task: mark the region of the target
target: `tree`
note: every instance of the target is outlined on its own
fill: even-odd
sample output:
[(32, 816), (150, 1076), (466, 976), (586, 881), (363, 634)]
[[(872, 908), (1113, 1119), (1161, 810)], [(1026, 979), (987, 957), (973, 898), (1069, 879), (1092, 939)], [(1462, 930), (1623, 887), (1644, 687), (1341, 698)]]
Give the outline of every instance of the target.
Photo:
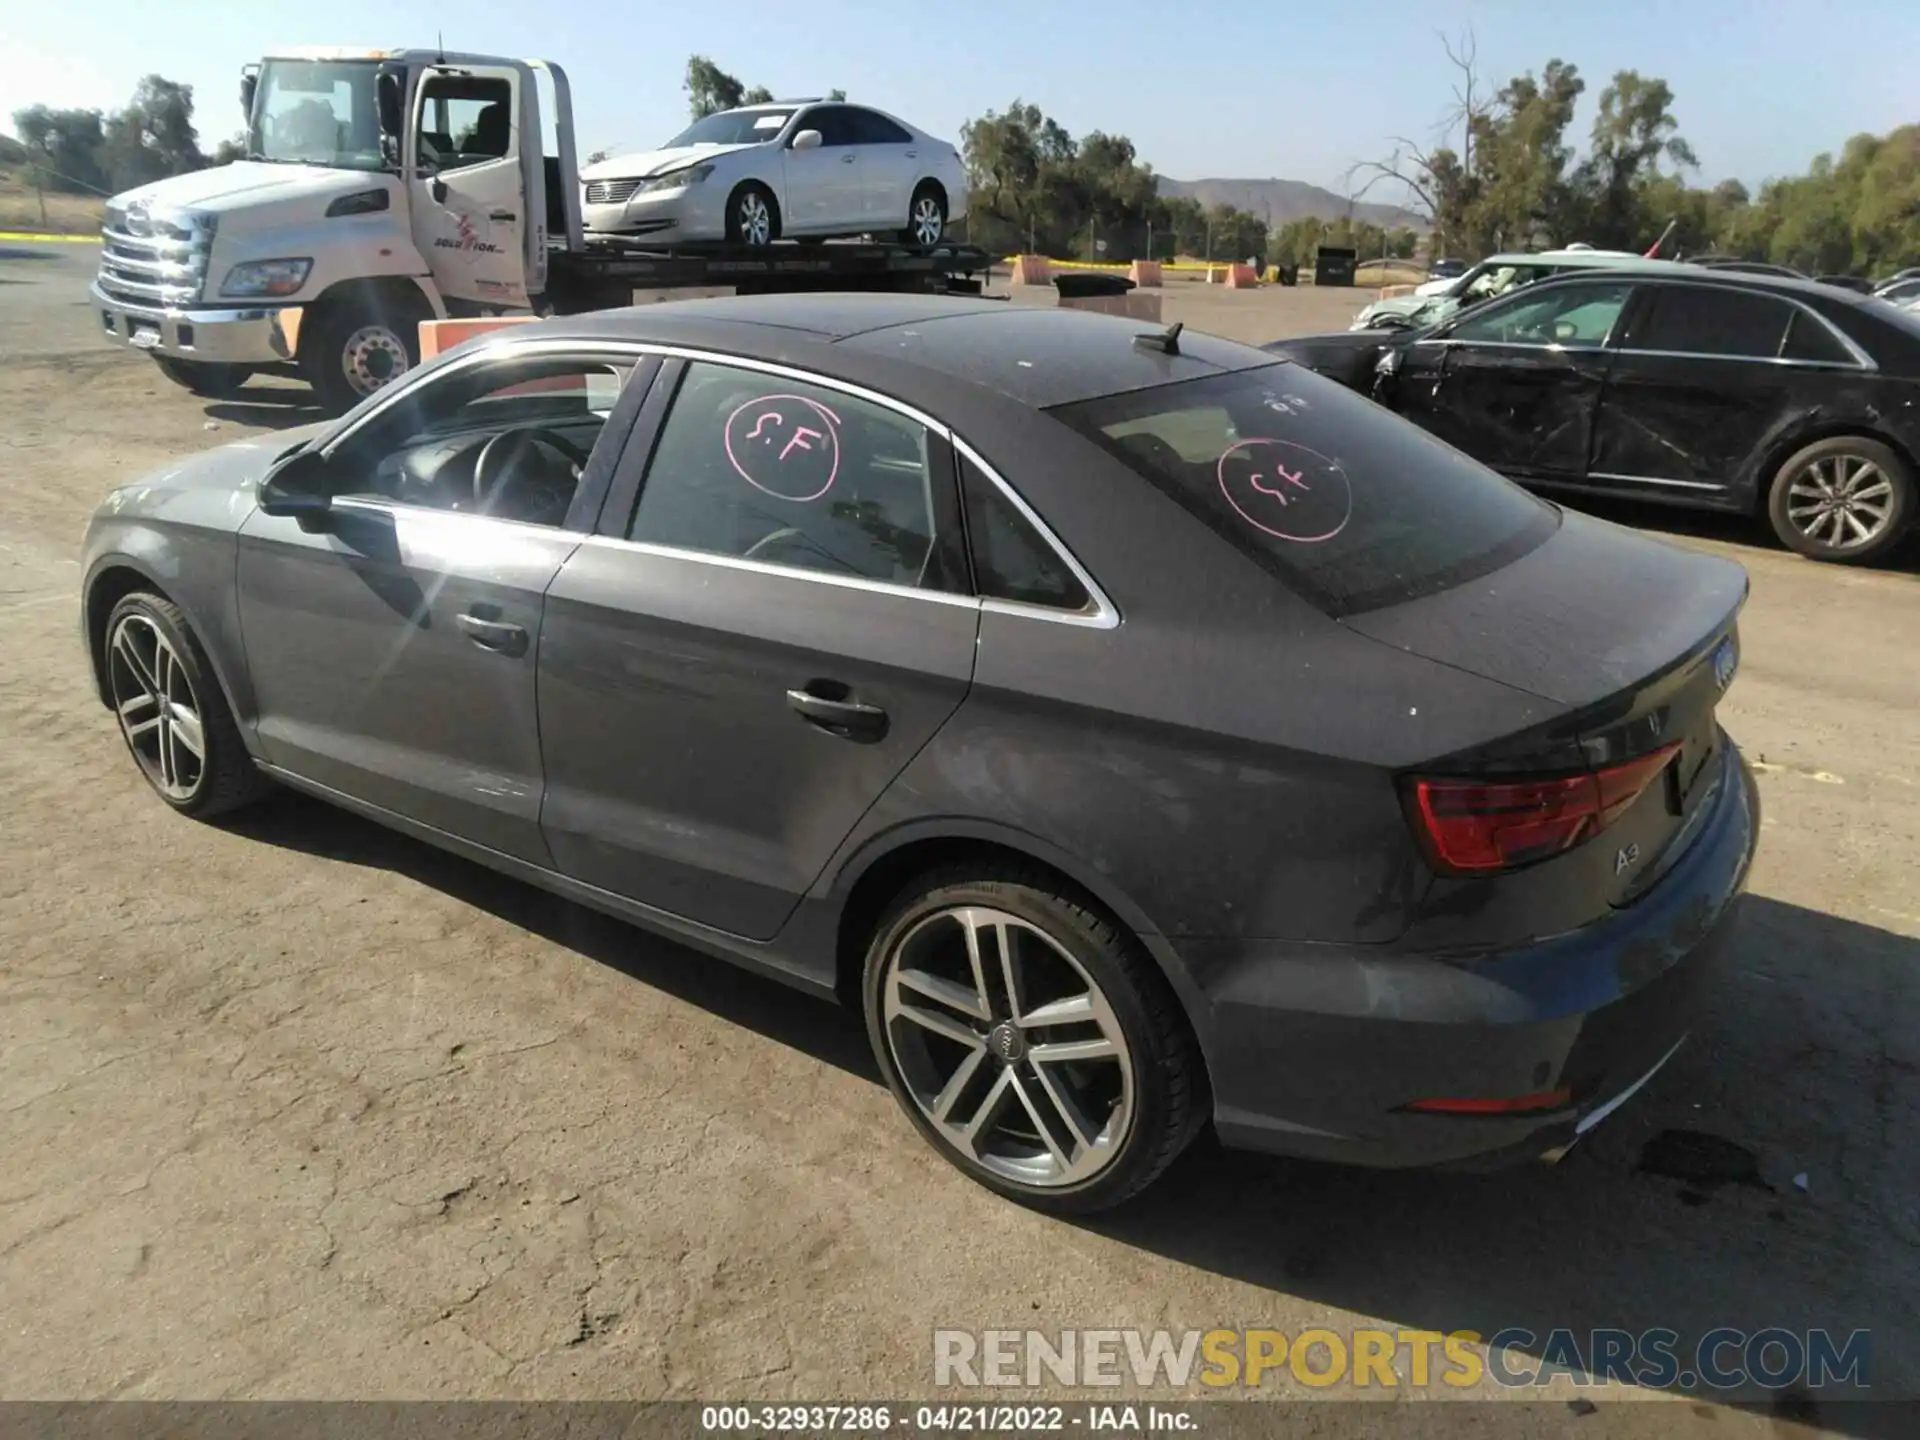
[(846, 92), (842, 89), (836, 88), (829, 91), (827, 98), (830, 101), (838, 102), (846, 100)]
[(746, 90), (740, 103), (747, 105), (764, 105), (772, 102), (774, 97), (771, 91), (765, 87), (757, 85)]
[(1649, 189), (1661, 176), (1660, 165), (1665, 160), (1679, 172), (1697, 167), (1692, 148), (1680, 136), (1671, 109), (1674, 95), (1666, 81), (1629, 70), (1618, 72), (1601, 95), (1591, 132), (1589, 154), (1574, 177), (1579, 199), (1576, 209), (1584, 221), (1585, 239), (1598, 246), (1634, 248), (1648, 243), (1647, 229), (1665, 225), (1664, 218), (1655, 222), (1644, 203)]
[(718, 112), (739, 107), (744, 101), (744, 88), (737, 78), (721, 70), (705, 55), (692, 55), (687, 62), (683, 86), (688, 96), (692, 118), (697, 121)]
[(105, 159), (116, 191), (205, 167), (207, 159), (199, 149), (197, 132), (193, 124), (192, 87), (152, 73), (141, 80), (129, 105), (106, 120)]
[(13, 112), (14, 126), (27, 153), (32, 182), (44, 190), (69, 193), (110, 194), (110, 182), (103, 163), (105, 136), (102, 113), (98, 110), (56, 109), (38, 104)]

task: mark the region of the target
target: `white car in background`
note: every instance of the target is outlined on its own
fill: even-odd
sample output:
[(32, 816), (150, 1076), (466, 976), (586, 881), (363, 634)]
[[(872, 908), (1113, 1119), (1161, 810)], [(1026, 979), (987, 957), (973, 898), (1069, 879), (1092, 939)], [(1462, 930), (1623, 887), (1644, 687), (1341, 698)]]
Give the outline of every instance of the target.
[(588, 232), (654, 239), (663, 244), (716, 241), (762, 246), (780, 238), (819, 238), (865, 234), (927, 248), (940, 242), (948, 223), (965, 215), (967, 187), (962, 159), (953, 146), (875, 109), (845, 102), (808, 100), (749, 106), (709, 115), (654, 151), (614, 157), (582, 168), (584, 225)]

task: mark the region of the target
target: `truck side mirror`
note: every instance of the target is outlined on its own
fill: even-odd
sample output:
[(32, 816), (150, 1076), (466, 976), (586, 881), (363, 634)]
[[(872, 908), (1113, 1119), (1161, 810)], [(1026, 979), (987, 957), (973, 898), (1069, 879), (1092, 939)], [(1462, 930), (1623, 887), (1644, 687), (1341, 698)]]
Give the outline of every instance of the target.
[(241, 79), (240, 92), (244, 118), (250, 123), (258, 81), (258, 71), (244, 71)]
[(380, 124), (383, 132), (396, 138), (403, 135), (405, 127), (403, 112), (404, 86), (401, 74), (389, 69), (382, 69), (377, 78), (376, 95)]

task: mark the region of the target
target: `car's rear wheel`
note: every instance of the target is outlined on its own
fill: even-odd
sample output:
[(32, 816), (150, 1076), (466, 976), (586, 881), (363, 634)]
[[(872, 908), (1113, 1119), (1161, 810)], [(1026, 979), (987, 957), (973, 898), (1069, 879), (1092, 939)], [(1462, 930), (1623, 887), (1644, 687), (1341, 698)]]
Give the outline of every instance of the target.
[(171, 808), (196, 818), (207, 819), (255, 800), (271, 787), (249, 756), (222, 693), (182, 612), (167, 599), (147, 591), (123, 596), (110, 613), (105, 630), (103, 659), (109, 697), (128, 749), (151, 787)]
[(771, 191), (756, 182), (747, 182), (738, 187), (729, 198), (726, 213), (726, 235), (730, 243), (759, 247), (770, 244), (780, 236), (780, 221), (777, 203)]
[(1883, 556), (1900, 542), (1915, 514), (1916, 494), (1914, 474), (1900, 456), (1883, 443), (1862, 437), (1834, 437), (1808, 445), (1787, 459), (1777, 471), (1769, 491), (1768, 514), (1775, 533), (1785, 545), (1813, 559), (1845, 563), (1865, 563)]
[(207, 398), (230, 398), (237, 394), (254, 373), (254, 367), (238, 364), (187, 361), (165, 356), (155, 356), (156, 367), (165, 378), (197, 395)]
[(931, 874), (893, 903), (876, 929), (866, 960), (864, 996), (870, 1038), (889, 1087), (920, 1133), (955, 1166), (983, 1185), (1032, 1207), (1083, 1214), (1119, 1204), (1152, 1183), (1192, 1139), (1204, 1117), (1201, 1059), (1177, 999), (1137, 942), (1110, 918), (1040, 876), (975, 868)]
[(938, 186), (924, 182), (915, 192), (910, 203), (908, 225), (902, 233), (903, 243), (920, 248), (931, 248), (939, 244), (944, 236), (947, 223), (947, 208), (945, 199)]

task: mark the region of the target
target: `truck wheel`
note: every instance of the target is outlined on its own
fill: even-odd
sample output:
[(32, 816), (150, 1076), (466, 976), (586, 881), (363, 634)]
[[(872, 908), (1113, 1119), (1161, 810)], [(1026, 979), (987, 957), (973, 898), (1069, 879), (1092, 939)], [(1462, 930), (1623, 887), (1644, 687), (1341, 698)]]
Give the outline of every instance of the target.
[(730, 243), (757, 247), (771, 244), (780, 234), (780, 222), (777, 201), (770, 191), (756, 182), (747, 182), (736, 189), (727, 201), (726, 220), (726, 238)]
[(947, 225), (947, 206), (939, 187), (929, 182), (924, 182), (915, 192), (910, 203), (908, 227), (900, 233), (903, 243), (920, 249), (930, 249), (940, 243)]
[(170, 357), (156, 356), (154, 360), (160, 373), (172, 382), (199, 396), (218, 399), (233, 398), (255, 371), (248, 365), (186, 361)]
[(310, 331), (302, 333), (299, 364), (328, 415), (341, 415), (420, 363), (419, 323), (432, 317), (424, 298), (395, 289), (365, 292), (324, 305)]

